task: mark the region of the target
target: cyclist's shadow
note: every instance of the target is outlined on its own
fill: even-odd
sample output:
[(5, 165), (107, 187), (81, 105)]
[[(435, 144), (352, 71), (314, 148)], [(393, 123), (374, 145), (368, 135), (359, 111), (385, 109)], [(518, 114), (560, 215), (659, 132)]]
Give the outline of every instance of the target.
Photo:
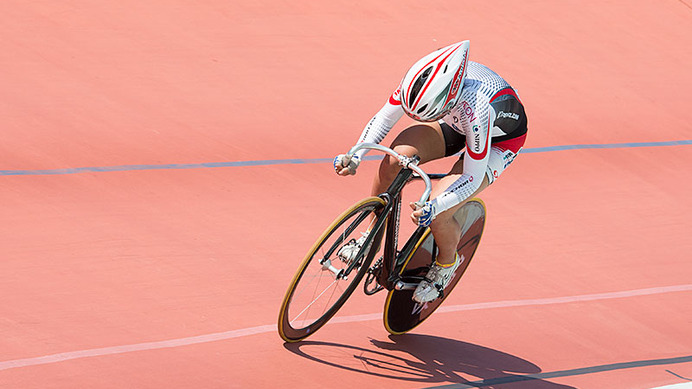
[[(377, 348), (367, 348), (327, 342), (306, 341), (284, 345), (289, 351), (308, 359), (338, 368), (365, 374), (402, 380), (432, 383), (440, 383), (449, 388), (471, 388), (490, 387), (497, 388), (566, 389), (571, 387), (546, 381), (534, 376), (542, 372), (540, 367), (524, 359), (496, 350), (460, 341), (425, 335), (407, 334), (400, 336), (390, 336), (388, 341), (371, 339), (371, 343)], [(446, 386), (451, 382), (459, 385)]]

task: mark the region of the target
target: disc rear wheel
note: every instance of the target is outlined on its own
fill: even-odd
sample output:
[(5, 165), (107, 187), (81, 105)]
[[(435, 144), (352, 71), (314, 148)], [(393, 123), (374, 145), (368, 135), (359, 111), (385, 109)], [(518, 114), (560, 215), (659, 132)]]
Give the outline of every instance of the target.
[(453, 277), (445, 288), (442, 297), (425, 304), (416, 303), (412, 299), (414, 289), (427, 273), (436, 255), (436, 246), (432, 235), (429, 230), (421, 237), (414, 250), (407, 259), (401, 273), (401, 280), (407, 285), (412, 286), (402, 290), (390, 290), (385, 303), (384, 314), (384, 325), (388, 332), (395, 335), (403, 334), (413, 329), (430, 316), (442, 303), (449, 295), (467, 269), (480, 242), (484, 227), (486, 213), (484, 203), (479, 199), (472, 199), (459, 209), (455, 214), (455, 219), (460, 223), (462, 230), (457, 252), (462, 262), (455, 272)]

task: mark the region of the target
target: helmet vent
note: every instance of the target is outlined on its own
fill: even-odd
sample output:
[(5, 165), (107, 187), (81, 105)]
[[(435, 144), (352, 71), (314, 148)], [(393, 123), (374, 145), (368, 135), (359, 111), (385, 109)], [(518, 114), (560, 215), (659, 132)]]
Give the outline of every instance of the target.
[(447, 72), (448, 66), (449, 65), (445, 65), (444, 69), (443, 70), (443, 74)]
[(418, 78), (414, 83), (411, 90), (409, 97), (409, 106), (412, 107), (420, 91), (427, 80), (429, 76), (432, 71), (432, 67), (428, 67)]
[(427, 104), (421, 107), (421, 108), (417, 110), (417, 113), (420, 114), (425, 111), (425, 110), (428, 106)]
[(421, 79), (426, 80), (432, 71), (432, 67), (428, 67), (423, 73), (421, 76)]

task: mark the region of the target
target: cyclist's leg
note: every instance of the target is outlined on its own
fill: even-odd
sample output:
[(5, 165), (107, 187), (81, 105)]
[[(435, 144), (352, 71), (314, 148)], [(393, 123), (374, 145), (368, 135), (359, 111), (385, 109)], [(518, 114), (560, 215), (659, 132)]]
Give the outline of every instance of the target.
[[(446, 150), (445, 136), (439, 123), (435, 122), (430, 123), (418, 123), (410, 126), (404, 130), (396, 137), (392, 143), (391, 148), (399, 153), (410, 157), (417, 154), (421, 160), (420, 164), (444, 157)], [(380, 165), (378, 173), (374, 178), (371, 195), (376, 196), (385, 191), (401, 168), (398, 164), (398, 160), (386, 154)]]
[[(440, 250), (437, 259), (438, 264), (446, 265), (454, 263), (456, 259), (456, 248), (460, 237), (461, 227), (454, 218), (456, 211), (468, 201), (473, 198), (495, 181), (512, 162), (517, 155), (524, 143), (526, 135), (524, 135), (494, 144), (491, 147), (487, 170), (481, 186), (465, 201), (438, 215), (430, 227)], [(455, 164), (448, 175), (442, 179), (435, 185), (431, 194), (431, 198), (435, 198), (441, 194), (463, 174), (463, 156)]]
[[(437, 258), (437, 262), (442, 265), (449, 265), (454, 263), (456, 259), (456, 249), (461, 233), (461, 226), (454, 218), (454, 214), (469, 200), (476, 196), (489, 185), (488, 178), (489, 177), (485, 176), (481, 185), (467, 200), (439, 214), (433, 221), (430, 226), (433, 235), (439, 250)], [(460, 158), (455, 164), (448, 175), (440, 180), (433, 188), (431, 194), (431, 198), (435, 198), (441, 194), (461, 176), (463, 172), (463, 158)]]
[[(488, 186), (488, 178), (484, 177), (480, 186), (473, 194), (464, 201), (439, 214), (430, 225), (431, 230), (438, 249), (437, 255), (433, 264), (414, 292), (412, 297), (413, 301), (422, 304), (430, 302), (444, 295), (444, 291), (454, 277), (458, 268), (462, 265), (465, 259), (457, 254), (457, 249), (461, 236), (462, 226), (454, 217), (456, 212), (471, 199)], [(455, 163), (450, 174), (441, 180), (433, 189), (431, 198), (437, 197), (463, 175), (463, 158)]]

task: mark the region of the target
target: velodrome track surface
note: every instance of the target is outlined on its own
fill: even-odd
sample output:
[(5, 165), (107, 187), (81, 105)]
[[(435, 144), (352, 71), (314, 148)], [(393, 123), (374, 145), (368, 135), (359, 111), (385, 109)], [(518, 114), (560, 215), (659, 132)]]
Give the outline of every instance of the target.
[[(692, 381), (691, 175), (692, 153), (690, 116), (692, 9), (688, 0), (550, 1), (452, 2), (430, 6), (420, 2), (138, 1), (0, 1), (0, 133), (0, 388), (150, 388), (341, 387), (646, 388)], [(320, 232), (346, 206), (367, 194), (377, 163), (365, 161), (356, 177), (337, 178), (328, 161), (351, 146), (368, 120), (384, 102), (411, 63), (433, 49), (463, 39), (471, 39), (471, 59), (491, 66), (517, 87), (528, 111), (530, 131), (525, 151), (499, 181), (481, 196), (488, 206), (487, 228), (473, 264), (462, 282), (437, 313), (408, 336), (388, 337), (380, 318), (384, 294), (368, 298), (358, 291), (334, 320), (306, 342), (284, 346), (275, 329), (280, 300), (300, 260)], [(443, 171), (450, 161), (431, 164), (430, 171)]]

